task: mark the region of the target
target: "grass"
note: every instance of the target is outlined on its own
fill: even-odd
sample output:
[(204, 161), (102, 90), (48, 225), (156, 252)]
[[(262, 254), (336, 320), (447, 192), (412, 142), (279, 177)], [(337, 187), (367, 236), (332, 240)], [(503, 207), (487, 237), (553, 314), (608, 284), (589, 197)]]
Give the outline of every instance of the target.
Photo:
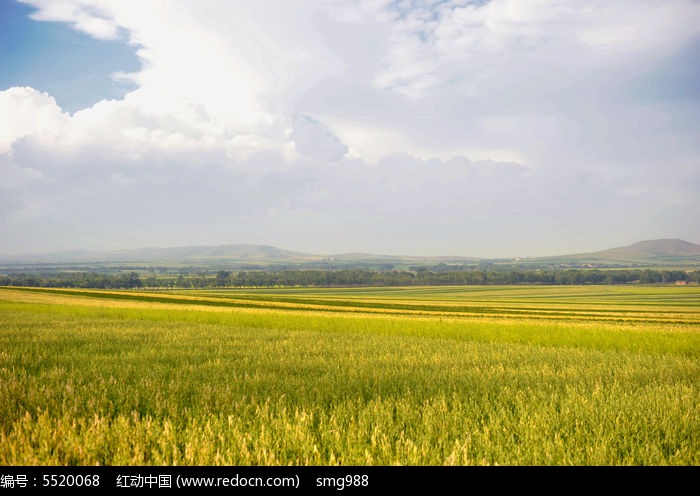
[(388, 288), (328, 290), (241, 290), (153, 293), (0, 288), (0, 465), (552, 465), (698, 465), (700, 456), (700, 291), (697, 287), (603, 287)]

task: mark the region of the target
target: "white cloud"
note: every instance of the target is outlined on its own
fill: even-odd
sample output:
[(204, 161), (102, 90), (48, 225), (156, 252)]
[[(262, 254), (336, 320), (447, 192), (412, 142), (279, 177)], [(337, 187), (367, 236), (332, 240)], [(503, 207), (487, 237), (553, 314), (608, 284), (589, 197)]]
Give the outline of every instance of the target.
[[(425, 7), (412, 9), (395, 22), (389, 41), (385, 68), (376, 76), (375, 83), (381, 88), (391, 89), (413, 98), (426, 96), (433, 92), (451, 88), (469, 95), (480, 95), (495, 81), (499, 84), (510, 81), (532, 90), (537, 83), (539, 91), (552, 91), (591, 71), (599, 70), (620, 61), (620, 56), (649, 57), (651, 52), (657, 56), (696, 36), (700, 19), (700, 5), (689, 0), (634, 2), (630, 1), (595, 3), (582, 1), (520, 0), (495, 0), (478, 3), (464, 0), (451, 2), (426, 2)], [(540, 77), (543, 70), (551, 70), (545, 77)]]
[[(169, 138), (155, 137), (160, 143), (172, 142), (175, 148), (191, 137), (191, 130), (216, 139), (228, 138), (227, 148), (244, 141), (244, 150), (252, 141), (237, 136), (257, 136), (264, 150), (271, 139), (283, 147), (291, 125), (290, 99), (317, 83), (320, 74), (325, 78), (341, 70), (342, 66), (314, 35), (312, 14), (321, 7), (281, 5), (277, 2), (167, 2), (101, 1), (79, 0), (52, 1), (32, 0), (27, 2), (40, 9), (32, 16), (36, 19), (69, 22), (77, 29), (99, 38), (109, 37), (120, 30), (128, 34), (128, 41), (135, 46), (143, 67), (135, 74), (116, 73), (114, 77), (130, 79), (139, 86), (122, 101), (101, 103), (80, 113), (79, 122), (109, 125), (111, 130), (120, 129), (116, 120), (133, 121), (135, 113), (142, 122), (146, 118), (160, 132), (164, 125)], [(182, 123), (190, 129), (182, 139), (173, 139), (172, 126), (182, 128)], [(109, 20), (112, 31), (98, 27), (101, 20)], [(142, 132), (146, 126), (139, 125), (135, 134), (149, 142)]]
[(69, 23), (77, 30), (99, 39), (111, 40), (119, 38), (119, 26), (111, 16), (107, 6), (107, 2), (86, 2), (79, 0), (54, 1), (50, 0), (19, 0), (32, 5), (39, 9), (30, 16), (35, 20), (65, 22)]
[(699, 206), (686, 181), (698, 168), (698, 93), (683, 101), (674, 100), (675, 81), (662, 84), (661, 101), (648, 101), (631, 91), (700, 34), (700, 7), (691, 0), (593, 3), (575, 0), (409, 1), (191, 1), (26, 0), (36, 8), (35, 20), (63, 22), (98, 39), (118, 39), (133, 45), (143, 66), (136, 73), (114, 75), (132, 80), (138, 87), (121, 100), (105, 100), (71, 115), (64, 112), (51, 96), (28, 87), (0, 90), (0, 172), (6, 193), (1, 206), (6, 249), (23, 249), (33, 243), (69, 248), (76, 242), (111, 246), (208, 242), (268, 242), (313, 251), (350, 249), (431, 253), (500, 254), (498, 243), (520, 243), (532, 250), (592, 238), (598, 231), (617, 236), (645, 233), (654, 218), (690, 227), (686, 214), (669, 214)]
[(2, 177), (2, 183), (0, 183), (0, 190), (12, 191), (25, 190), (33, 181), (46, 181), (46, 176), (39, 170), (29, 167), (22, 167), (15, 164), (5, 162), (5, 160), (0, 159), (0, 177)]
[(55, 141), (70, 117), (60, 109), (54, 98), (49, 95), (27, 87), (14, 87), (0, 92), (0, 114), (2, 118), (0, 130), (0, 153), (9, 152), (12, 144), (18, 140), (28, 136), (35, 136), (45, 140)]
[(342, 142), (348, 144), (348, 156), (378, 162), (384, 157), (399, 153), (404, 153), (423, 159), (438, 158), (446, 160), (452, 157), (462, 155), (475, 160), (483, 160), (492, 159), (498, 161), (522, 163), (528, 162), (526, 156), (519, 150), (497, 145), (490, 148), (479, 146), (450, 145), (427, 143), (423, 145), (415, 141), (409, 133), (402, 133), (399, 129), (383, 126), (373, 125), (326, 115), (319, 116)]

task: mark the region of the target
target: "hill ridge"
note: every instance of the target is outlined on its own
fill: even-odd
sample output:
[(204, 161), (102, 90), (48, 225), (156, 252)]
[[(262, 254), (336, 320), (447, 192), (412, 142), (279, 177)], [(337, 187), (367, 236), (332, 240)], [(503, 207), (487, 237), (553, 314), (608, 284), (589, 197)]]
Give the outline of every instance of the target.
[[(104, 251), (90, 250), (69, 250), (21, 255), (0, 255), (0, 263), (7, 264), (32, 263), (128, 263), (224, 263), (301, 264), (305, 263), (322, 264), (385, 264), (394, 262), (398, 264), (417, 263), (421, 264), (456, 263), (483, 263), (506, 260), (501, 257), (483, 258), (464, 256), (431, 256), (374, 254), (357, 251), (326, 255), (307, 253), (283, 249), (267, 244), (239, 243), (216, 245), (194, 245), (167, 247), (150, 247)], [(527, 258), (522, 260), (551, 263), (575, 260), (594, 263), (622, 261), (629, 262), (680, 262), (687, 261), (700, 263), (700, 245), (677, 238), (662, 238), (640, 241), (627, 245), (594, 252), (565, 255)], [(515, 258), (512, 263), (522, 259)]]

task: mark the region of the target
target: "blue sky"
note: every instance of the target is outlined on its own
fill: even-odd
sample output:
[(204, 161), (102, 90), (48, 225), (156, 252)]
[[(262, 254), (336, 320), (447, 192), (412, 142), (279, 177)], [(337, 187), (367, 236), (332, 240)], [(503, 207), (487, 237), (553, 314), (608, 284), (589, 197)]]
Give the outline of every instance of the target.
[(692, 0), (621, 0), (614, 2), (517, 0), (381, 0), (229, 1), (29, 0), (0, 2), (0, 253), (235, 243), (265, 243), (295, 250), (328, 254), (351, 251), (416, 255), (533, 256), (597, 250), (652, 238), (680, 238), (700, 244), (700, 4)]
[(63, 109), (72, 112), (88, 107), (105, 98), (114, 99), (122, 98), (134, 85), (120, 84), (110, 76), (115, 72), (134, 72), (140, 67), (134, 48), (119, 40), (99, 40), (73, 29), (65, 23), (50, 23), (33, 21), (29, 17), (35, 8), (10, 0), (0, 0), (0, 89), (15, 86), (29, 86), (52, 95)]

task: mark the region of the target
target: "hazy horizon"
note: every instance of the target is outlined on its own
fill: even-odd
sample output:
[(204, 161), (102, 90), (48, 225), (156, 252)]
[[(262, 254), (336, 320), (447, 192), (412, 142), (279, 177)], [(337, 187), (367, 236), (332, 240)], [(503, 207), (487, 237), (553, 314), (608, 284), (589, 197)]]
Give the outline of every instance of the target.
[[(143, 246), (128, 248), (116, 248), (100, 250), (70, 249), (45, 252), (0, 253), (0, 260), (5, 256), (12, 258), (25, 256), (30, 257), (55, 254), (66, 254), (78, 252), (97, 253), (105, 253), (129, 251), (149, 250), (153, 249), (158, 250), (196, 248), (205, 248), (209, 247), (216, 248), (224, 246), (244, 246), (249, 245), (254, 247), (265, 246), (305, 255), (326, 256), (333, 256), (353, 254), (362, 254), (395, 257), (426, 257), (430, 258), (437, 257), (473, 258), (486, 259), (509, 258), (535, 258), (555, 256), (579, 255), (612, 249), (621, 248), (628, 246), (613, 246), (592, 250), (582, 250), (558, 253), (522, 255), (518, 254), (508, 256), (476, 255), (465, 253), (442, 253), (438, 254), (377, 252), (357, 251), (322, 252), (315, 250), (298, 250), (288, 247), (265, 244), (247, 243), (227, 243), (219, 245), (190, 245), (168, 246)], [(656, 240), (641, 240), (638, 242), (655, 241), (670, 241), (674, 239), (660, 239)], [(700, 243), (682, 239), (679, 240), (700, 246)]]
[(700, 4), (691, 0), (593, 3), (585, 1), (494, 0), (352, 1), (347, 0), (190, 2), (83, 0), (0, 0), (0, 254), (234, 244), (263, 244), (294, 251), (327, 255), (351, 252), (415, 256), (532, 257), (594, 252), (654, 238), (700, 242)]

